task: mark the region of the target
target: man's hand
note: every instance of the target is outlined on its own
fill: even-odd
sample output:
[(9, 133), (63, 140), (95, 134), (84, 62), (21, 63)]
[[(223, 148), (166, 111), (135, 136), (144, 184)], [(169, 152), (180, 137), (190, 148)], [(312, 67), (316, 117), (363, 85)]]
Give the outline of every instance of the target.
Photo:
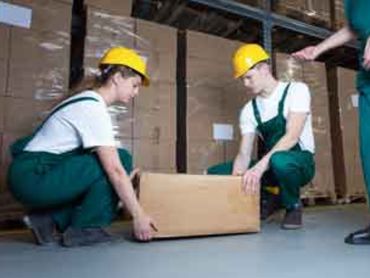
[(363, 62), (363, 66), (366, 70), (370, 70), (370, 36), (367, 40), (367, 41), (364, 51)]
[(292, 56), (297, 59), (307, 61), (311, 61), (315, 60), (318, 56), (319, 55), (318, 51), (317, 46), (309, 46), (307, 47), (302, 49), (296, 52), (292, 53)]
[(243, 178), (243, 189), (246, 194), (258, 194), (260, 190), (260, 186), (261, 180), (263, 174), (266, 170), (267, 167), (266, 167), (265, 163), (260, 161), (259, 163), (258, 163), (253, 167), (249, 169), (244, 173)]

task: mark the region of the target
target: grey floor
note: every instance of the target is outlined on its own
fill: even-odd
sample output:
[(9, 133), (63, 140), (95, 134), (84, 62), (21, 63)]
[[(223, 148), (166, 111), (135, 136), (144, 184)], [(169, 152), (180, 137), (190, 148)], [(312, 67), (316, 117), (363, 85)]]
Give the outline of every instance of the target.
[(116, 233), (123, 233), (126, 237), (123, 241), (115, 244), (69, 249), (62, 248), (46, 249), (34, 246), (28, 232), (4, 233), (0, 236), (0, 277), (15, 278), (49, 277), (53, 278), (64, 277), (82, 277), (89, 278), (102, 277), (117, 278), (128, 277), (132, 278), (175, 277), (279, 277), (289, 278), (322, 277), (370, 277), (370, 246), (351, 246), (343, 243), (343, 237), (348, 233), (369, 223), (370, 219), (365, 205), (346, 205), (348, 206), (314, 208), (306, 209), (304, 218), (305, 228), (299, 231), (284, 231), (279, 229), (279, 215), (263, 224), (261, 233), (257, 234), (154, 241), (148, 244), (142, 244), (131, 241), (128, 237), (129, 232), (128, 228), (119, 226), (112, 229)]

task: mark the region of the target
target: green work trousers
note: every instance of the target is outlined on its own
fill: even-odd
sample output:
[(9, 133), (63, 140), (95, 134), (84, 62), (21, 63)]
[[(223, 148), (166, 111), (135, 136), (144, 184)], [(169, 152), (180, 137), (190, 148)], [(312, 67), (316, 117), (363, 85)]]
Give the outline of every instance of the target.
[[(102, 227), (111, 224), (116, 215), (117, 209), (118, 198), (113, 187), (109, 181), (95, 152), (79, 151), (74, 151), (70, 153), (58, 155), (42, 152), (25, 152), (16, 157), (9, 170), (9, 183), (10, 189), (16, 198), (29, 209), (40, 210), (45, 210), (50, 212), (60, 231), (64, 231), (68, 227), (82, 228), (95, 227)], [(127, 151), (120, 149), (119, 154), (122, 165), (129, 174), (132, 170), (132, 157)]]

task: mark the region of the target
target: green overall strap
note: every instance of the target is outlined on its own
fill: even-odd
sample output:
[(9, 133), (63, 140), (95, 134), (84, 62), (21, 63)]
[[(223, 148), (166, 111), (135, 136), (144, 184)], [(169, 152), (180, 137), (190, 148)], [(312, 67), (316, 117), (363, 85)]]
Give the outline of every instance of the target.
[(262, 124), (261, 116), (257, 106), (256, 100), (255, 97), (252, 101), (253, 110), (255, 118), (257, 122), (257, 124), (258, 126)]
[(65, 102), (56, 107), (46, 118), (31, 135), (20, 138), (13, 143), (10, 147), (10, 152), (13, 158), (14, 158), (20, 154), (23, 153), (24, 149), (37, 133), (43, 126), (51, 116), (61, 109), (70, 104), (76, 103), (81, 101), (90, 100), (98, 102), (99, 101), (95, 98), (91, 97), (79, 97), (81, 98), (76, 98)]
[(38, 127), (33, 133), (34, 136), (39, 130), (40, 130), (50, 117), (63, 108), (71, 104), (82, 101), (89, 100), (95, 101), (97, 102), (99, 101), (95, 98), (91, 97), (79, 97), (81, 98), (77, 98), (67, 101), (66, 102), (59, 105), (53, 110), (49, 114), (46, 118)]
[(278, 115), (283, 115), (284, 106), (286, 97), (288, 93), (290, 85), (292, 84), (290, 83), (288, 83), (288, 84), (285, 88), (283, 95), (279, 103), (278, 110)]

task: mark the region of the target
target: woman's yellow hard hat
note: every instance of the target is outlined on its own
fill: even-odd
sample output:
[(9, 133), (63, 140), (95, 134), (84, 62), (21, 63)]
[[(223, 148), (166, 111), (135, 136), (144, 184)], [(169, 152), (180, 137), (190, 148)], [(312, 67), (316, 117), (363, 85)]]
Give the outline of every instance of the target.
[(267, 60), (271, 57), (268, 54), (260, 45), (256, 44), (245, 44), (238, 48), (235, 52), (233, 58), (234, 78), (239, 78), (249, 71), (253, 67), (260, 62)]
[(143, 85), (148, 87), (150, 83), (150, 79), (147, 73), (146, 64), (143, 58), (135, 51), (131, 49), (123, 47), (113, 47), (108, 50), (100, 60), (99, 65), (120, 65), (125, 66), (134, 70), (138, 73), (143, 77)]

